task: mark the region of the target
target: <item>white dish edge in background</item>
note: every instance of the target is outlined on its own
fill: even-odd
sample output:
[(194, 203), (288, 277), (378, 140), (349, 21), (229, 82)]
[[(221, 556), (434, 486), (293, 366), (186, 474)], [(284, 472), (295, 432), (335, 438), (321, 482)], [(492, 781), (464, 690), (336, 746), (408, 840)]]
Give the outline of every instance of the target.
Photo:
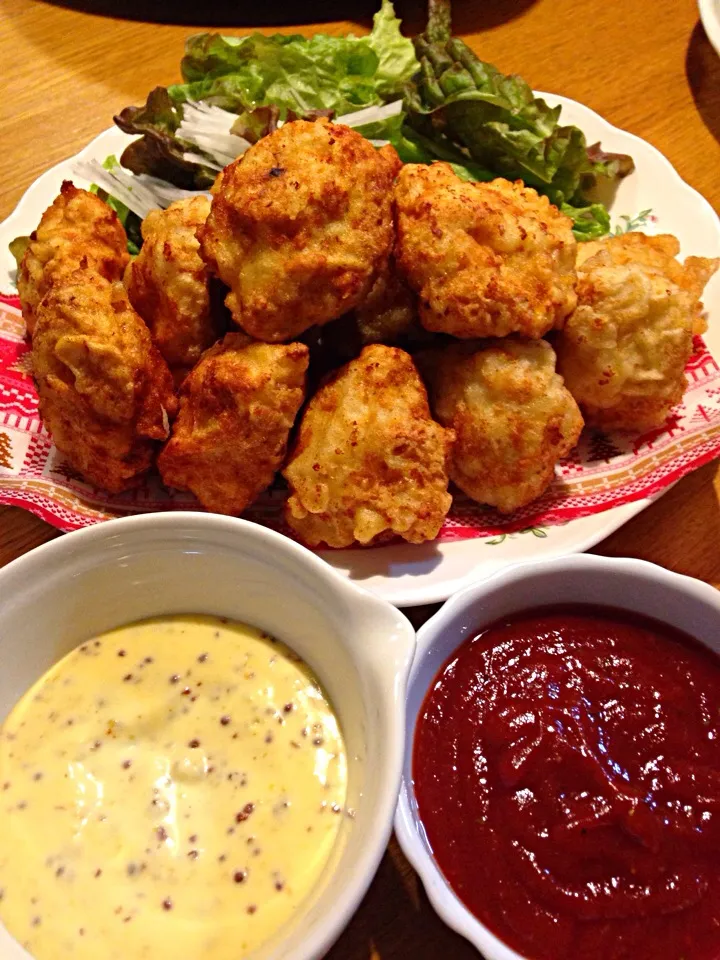
[[(545, 527), (539, 537), (531, 533), (510, 535), (493, 544), (482, 538), (415, 545), (400, 543), (385, 547), (319, 552), (334, 568), (397, 606), (412, 606), (442, 601), (458, 590), (516, 562), (530, 559), (551, 558), (584, 551), (609, 535), (657, 499), (655, 495), (559, 526)], [(720, 256), (720, 221), (708, 202), (680, 178), (667, 159), (647, 142), (608, 123), (591, 109), (567, 98), (540, 93), (551, 105), (563, 105), (562, 122), (577, 124), (585, 133), (589, 143), (600, 141), (606, 151), (632, 154), (636, 165), (635, 173), (621, 182), (611, 208), (614, 222), (624, 215), (632, 217), (650, 207), (657, 220), (643, 227), (648, 233), (673, 232), (681, 242), (681, 255)], [(72, 179), (80, 185), (89, 185), (71, 172), (78, 158), (104, 160), (109, 153), (119, 155), (132, 138), (113, 127), (98, 136), (78, 155), (60, 163), (39, 177), (28, 189), (13, 212), (0, 226), (0, 292), (12, 292), (15, 263), (7, 248), (13, 237), (32, 232), (45, 208), (54, 200), (63, 179)], [(714, 355), (720, 357), (720, 273), (712, 279), (704, 297), (710, 320), (706, 341)]]
[(542, 606), (580, 602), (592, 605), (617, 607), (658, 619), (689, 634), (720, 655), (720, 593), (708, 584), (641, 560), (606, 558), (589, 555), (555, 560), (547, 563), (521, 563), (453, 596), (417, 633), (417, 648), (408, 683), (406, 722), (406, 748), (402, 782), (394, 826), (401, 848), (420, 878), (433, 908), (449, 927), (467, 939), (488, 960), (525, 960), (472, 914), (452, 890), (434, 858), (418, 812), (412, 784), (412, 761), (415, 725), (426, 694), (438, 672), (462, 643), (474, 636), (487, 625), (510, 614)]
[(698, 6), (701, 19), (704, 28), (710, 42), (720, 57), (720, 0), (698, 0)]

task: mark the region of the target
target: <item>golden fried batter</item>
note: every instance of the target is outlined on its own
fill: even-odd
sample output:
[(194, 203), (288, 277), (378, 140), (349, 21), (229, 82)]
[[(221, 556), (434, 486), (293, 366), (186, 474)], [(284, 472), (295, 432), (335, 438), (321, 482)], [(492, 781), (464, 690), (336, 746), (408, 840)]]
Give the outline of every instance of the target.
[(283, 473), (292, 491), (286, 505), (286, 520), (306, 544), (346, 547), (356, 542), (367, 546), (381, 535), (395, 534), (415, 544), (436, 538), (452, 501), (448, 491), (448, 466), (454, 434), (434, 422), (430, 416), (426, 393), (411, 357), (401, 349), (380, 345), (369, 345), (358, 358), (339, 370), (309, 403), (301, 422), (299, 435)]
[(406, 165), (401, 169), (396, 186), (398, 263), (420, 298), (420, 319), (426, 329), (463, 338), (504, 336), (513, 332), (536, 338), (561, 325), (575, 305), (575, 266), (576, 244), (572, 231), (572, 221), (532, 189), (499, 178), (487, 184), (461, 181), (446, 162), (429, 165)]
[(674, 235), (666, 234), (649, 236), (641, 232), (629, 232), (621, 235), (578, 245), (577, 269), (600, 250), (608, 250), (613, 263), (618, 265), (641, 264), (660, 272), (681, 289), (689, 294), (693, 303), (693, 332), (702, 334), (706, 329), (701, 298), (704, 288), (717, 269), (720, 260), (689, 255), (682, 264), (676, 258), (680, 251), (680, 243)]
[(82, 269), (63, 277), (63, 283), (54, 284), (38, 306), (36, 325), (32, 343), (32, 362), (40, 400), (39, 412), (57, 448), (86, 480), (114, 494), (133, 486), (151, 465), (156, 441), (167, 438), (170, 418), (177, 410), (171, 375), (141, 318), (132, 309), (121, 281), (112, 283), (95, 273)]
[(392, 182), (400, 163), (395, 152), (378, 151), (356, 131), (324, 120), (290, 122), (252, 146), (240, 159), (227, 166), (214, 186), (212, 206), (206, 225), (198, 231), (203, 257), (231, 291), (225, 299), (235, 322), (252, 336), (271, 343), (292, 339), (315, 324), (323, 324), (354, 308), (365, 298), (392, 246)]
[(69, 181), (64, 181), (59, 195), (44, 213), (25, 253), (18, 273), (17, 284), (27, 330), (32, 335), (35, 325), (38, 305), (52, 282), (61, 280), (80, 267), (91, 269), (110, 281), (121, 279), (129, 259), (126, 235), (116, 213), (96, 195), (76, 187)]
[(450, 477), (472, 499), (497, 507), (502, 513), (510, 513), (539, 497), (552, 482), (556, 463), (576, 445), (583, 426), (583, 420), (577, 405), (555, 370), (555, 353), (546, 341), (508, 339), (490, 342), (479, 347), (469, 344), (454, 345), (442, 352), (433, 352), (423, 365), (430, 381), (434, 412), (440, 422), (454, 430), (457, 436), (452, 455)]
[(270, 485), (285, 456), (289, 433), (305, 394), (305, 378), (309, 357), (309, 350), (304, 344), (272, 345), (254, 342), (242, 334), (232, 333), (207, 351), (183, 383), (180, 396), (180, 409), (171, 437), (159, 457), (158, 464), (163, 480), (168, 486), (191, 490), (208, 510), (238, 516)]
[(662, 425), (673, 406), (681, 401), (687, 383), (684, 370), (691, 353), (693, 332), (700, 326), (701, 308), (699, 297), (707, 278), (716, 268), (718, 262), (694, 257), (685, 269), (672, 258), (671, 251), (677, 249), (675, 238), (631, 234), (592, 243), (589, 257), (583, 253), (579, 266), (578, 305), (557, 341), (559, 369), (588, 422), (601, 428), (641, 431)]
[(366, 299), (356, 308), (355, 313), (360, 339), (363, 345), (374, 343), (394, 344), (411, 332), (417, 321), (417, 306), (416, 297), (398, 273), (395, 258), (391, 255), (384, 263)]
[(165, 210), (152, 210), (142, 223), (143, 246), (126, 273), (126, 284), (130, 301), (151, 330), (155, 343), (171, 369), (193, 367), (205, 350), (215, 342), (220, 334), (219, 326), (213, 316), (209, 287), (209, 270), (200, 256), (196, 231), (206, 221), (210, 208), (210, 199), (202, 195), (174, 202)]

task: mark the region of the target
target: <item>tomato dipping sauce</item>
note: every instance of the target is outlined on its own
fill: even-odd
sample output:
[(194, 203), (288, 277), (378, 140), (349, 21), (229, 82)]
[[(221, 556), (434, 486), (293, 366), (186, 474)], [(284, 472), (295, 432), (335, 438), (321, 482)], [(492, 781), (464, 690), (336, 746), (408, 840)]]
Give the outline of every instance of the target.
[(419, 812), (438, 866), (467, 908), (507, 944), (531, 960), (718, 960), (720, 956), (720, 658), (695, 640), (660, 623), (619, 610), (576, 605), (532, 610), (492, 625), (458, 648), (436, 677), (417, 719), (412, 772)]

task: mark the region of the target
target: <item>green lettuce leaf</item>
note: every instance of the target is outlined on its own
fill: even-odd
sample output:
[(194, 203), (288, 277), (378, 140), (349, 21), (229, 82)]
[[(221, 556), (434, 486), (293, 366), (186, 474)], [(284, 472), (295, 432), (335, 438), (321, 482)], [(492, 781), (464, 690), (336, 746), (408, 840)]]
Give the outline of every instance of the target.
[(527, 83), (520, 77), (503, 75), (492, 64), (483, 63), (461, 40), (454, 38), (431, 42), (424, 36), (415, 41), (422, 69), (405, 91), (409, 123), (430, 137), (439, 131), (467, 150), (474, 160), (510, 179), (518, 178), (539, 189), (556, 188), (568, 199), (576, 196), (581, 188), (587, 190), (599, 176), (615, 177), (630, 170), (628, 159), (606, 155), (603, 159), (590, 158), (585, 137), (579, 127), (559, 125), (561, 107), (551, 108), (540, 98), (536, 98)]
[[(95, 194), (117, 213), (119, 219), (127, 235), (127, 248), (129, 253), (134, 256), (138, 254), (143, 242), (141, 230), (141, 219), (137, 214), (130, 210), (128, 206), (96, 184), (90, 184), (89, 191)], [(110, 170), (119, 165), (118, 159), (113, 155), (109, 155), (102, 164), (105, 169)]]
[(20, 269), (25, 252), (32, 241), (30, 236), (18, 236), (11, 241), (8, 245), (8, 248), (11, 254), (15, 259), (18, 271)]
[(450, 35), (450, 0), (429, 0), (430, 15), (426, 33), (414, 41), (421, 68), (405, 89), (406, 124), (432, 142), (442, 137), (469, 156), (473, 162), (507, 179), (520, 179), (547, 196), (575, 219), (576, 235), (585, 239), (599, 235), (605, 224), (609, 228), (608, 212), (601, 204), (588, 202), (585, 197), (601, 178), (615, 180), (632, 171), (631, 157), (603, 153), (598, 144), (589, 148), (584, 133), (577, 127), (560, 125), (561, 107), (552, 108), (541, 98), (535, 97), (531, 88), (521, 77), (504, 75), (493, 65), (480, 60), (464, 42)]
[(404, 37), (400, 32), (401, 21), (396, 17), (391, 0), (382, 0), (381, 8), (374, 16), (373, 30), (366, 40), (378, 58), (379, 64), (375, 76), (375, 81), (378, 93), (386, 100), (396, 100), (402, 93), (404, 85), (416, 72), (419, 66), (412, 41)]
[(188, 39), (181, 69), (185, 83), (169, 87), (169, 95), (176, 105), (190, 99), (207, 101), (239, 114), (272, 104), (281, 110), (281, 120), (289, 110), (300, 118), (315, 110), (330, 110), (339, 115), (397, 97), (418, 67), (412, 41), (403, 37), (390, 0), (383, 0), (381, 9), (376, 13), (372, 32), (367, 37), (316, 35), (310, 37), (255, 34), (240, 38), (209, 34), (199, 34)]
[(584, 206), (575, 206), (565, 202), (559, 205), (560, 210), (574, 221), (573, 232), (577, 240), (582, 241), (599, 239), (607, 235), (610, 230), (610, 216), (606, 207), (601, 203), (589, 203)]

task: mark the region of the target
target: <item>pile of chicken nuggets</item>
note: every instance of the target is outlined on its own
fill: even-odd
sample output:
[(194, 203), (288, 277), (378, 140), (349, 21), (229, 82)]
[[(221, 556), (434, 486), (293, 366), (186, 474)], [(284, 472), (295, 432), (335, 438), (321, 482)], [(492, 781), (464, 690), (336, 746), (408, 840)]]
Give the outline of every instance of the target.
[(18, 285), (29, 336), (42, 417), (57, 447), (84, 478), (111, 493), (129, 489), (155, 464), (167, 487), (192, 491), (207, 510), (240, 516), (282, 474), (290, 491), (284, 507), (287, 524), (305, 544), (337, 547), (374, 544), (398, 536), (414, 544), (435, 539), (452, 504), (451, 483), (475, 500), (509, 514), (539, 497), (553, 480), (556, 463), (575, 447), (584, 424), (638, 432), (660, 425), (683, 395), (693, 335), (703, 330), (701, 294), (719, 261), (690, 256), (680, 264), (676, 238), (635, 233), (577, 245), (570, 220), (532, 189), (500, 179), (487, 183), (466, 183), (445, 163), (402, 165), (392, 147), (377, 148), (353, 129), (323, 119), (288, 123), (262, 139), (220, 173), (212, 191), (152, 212), (142, 223), (143, 247), (131, 260), (118, 216), (100, 198), (67, 182), (33, 234), (19, 270)]

